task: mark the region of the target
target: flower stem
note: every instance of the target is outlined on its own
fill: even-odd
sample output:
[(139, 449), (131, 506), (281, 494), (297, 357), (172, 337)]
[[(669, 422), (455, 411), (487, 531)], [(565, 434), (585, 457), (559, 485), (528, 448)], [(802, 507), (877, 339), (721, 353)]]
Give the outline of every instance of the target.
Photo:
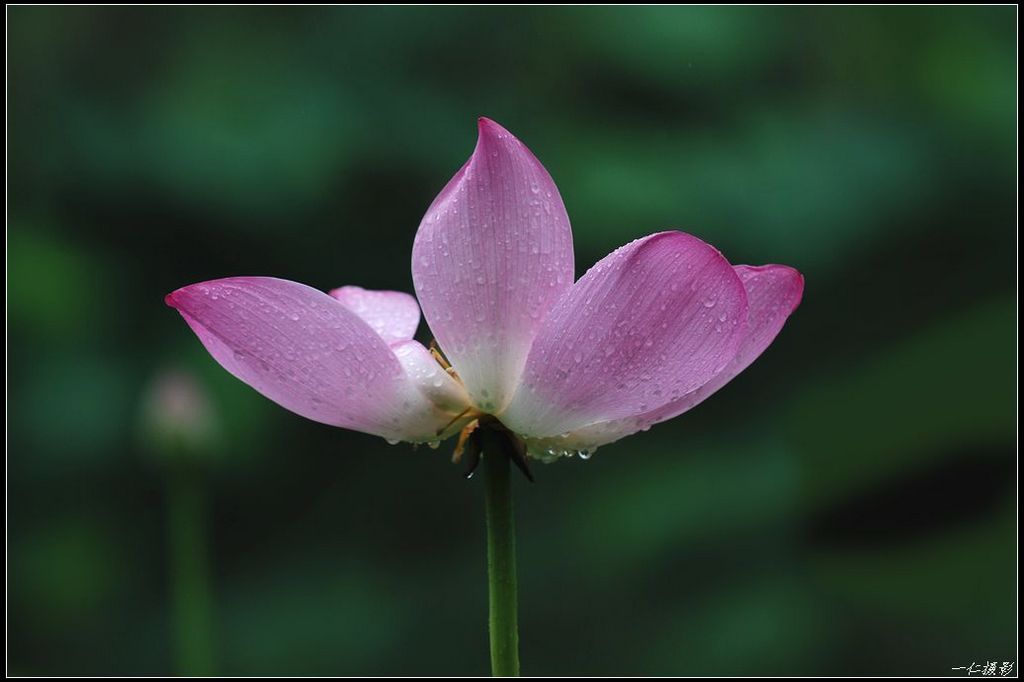
[(490, 438), (485, 438), (482, 466), (484, 475), (486, 515), (489, 598), (489, 627), (492, 676), (519, 676), (517, 589), (515, 547), (515, 534), (511, 493), (510, 460), (502, 449), (489, 442)]
[(205, 498), (201, 473), (188, 466), (179, 466), (168, 472), (168, 498), (170, 555), (178, 670), (179, 674), (185, 676), (208, 676), (213, 674), (213, 656), (211, 642), (211, 616), (205, 529)]

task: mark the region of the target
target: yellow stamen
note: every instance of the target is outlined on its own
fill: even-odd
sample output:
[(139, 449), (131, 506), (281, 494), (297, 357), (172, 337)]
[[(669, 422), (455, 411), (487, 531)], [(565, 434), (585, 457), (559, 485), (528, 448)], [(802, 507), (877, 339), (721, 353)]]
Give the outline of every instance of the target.
[(438, 346), (436, 340), (432, 339), (430, 345), (429, 350), (432, 355), (439, 364), (447, 373), (461, 382), (461, 380), (455, 370), (447, 360)]
[(471, 406), (470, 406), (451, 419), (448, 423), (437, 432), (438, 437), (442, 434), (456, 422), (460, 419), (464, 417), (469, 413), (475, 409)]
[(436, 340), (432, 339), (429, 346), (429, 351), (438, 363), (447, 371), (451, 366), (437, 345)]
[(460, 433), (459, 438), (453, 453), (452, 462), (457, 463), (461, 460), (466, 444), (471, 434), (479, 427), (479, 420), (473, 420), (464, 427)]

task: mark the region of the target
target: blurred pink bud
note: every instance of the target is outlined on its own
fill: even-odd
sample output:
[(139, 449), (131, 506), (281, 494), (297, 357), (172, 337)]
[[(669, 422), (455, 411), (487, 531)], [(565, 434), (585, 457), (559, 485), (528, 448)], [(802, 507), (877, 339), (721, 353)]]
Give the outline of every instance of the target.
[(210, 448), (214, 439), (216, 418), (206, 392), (196, 377), (186, 370), (174, 368), (161, 370), (150, 383), (143, 396), (143, 426), (147, 441), (157, 449), (168, 453), (197, 454)]

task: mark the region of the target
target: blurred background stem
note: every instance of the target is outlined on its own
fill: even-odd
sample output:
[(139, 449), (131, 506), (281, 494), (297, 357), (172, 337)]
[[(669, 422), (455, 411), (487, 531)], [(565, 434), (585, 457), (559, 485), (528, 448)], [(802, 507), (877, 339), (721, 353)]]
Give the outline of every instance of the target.
[(515, 536), (510, 479), (510, 461), (499, 448), (485, 449), (482, 465), (484, 471), (487, 536), (488, 579), (489, 589), (489, 627), (492, 675), (497, 676), (519, 676), (516, 560), (515, 555)]
[(177, 668), (180, 675), (199, 676), (212, 675), (214, 666), (211, 636), (211, 607), (206, 530), (206, 493), (203, 473), (194, 466), (171, 466), (167, 479), (171, 581)]

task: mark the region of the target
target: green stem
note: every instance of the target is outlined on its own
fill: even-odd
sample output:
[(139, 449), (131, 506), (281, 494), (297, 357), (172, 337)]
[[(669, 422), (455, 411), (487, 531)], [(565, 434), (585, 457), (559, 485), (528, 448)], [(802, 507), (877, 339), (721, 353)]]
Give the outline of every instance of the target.
[(482, 466), (484, 475), (487, 535), (488, 580), (489, 588), (489, 627), (492, 676), (519, 676), (516, 560), (515, 555), (515, 536), (510, 479), (510, 460), (499, 447), (488, 447), (485, 440)]
[(201, 473), (186, 465), (177, 467), (168, 472), (168, 498), (170, 555), (178, 670), (182, 676), (208, 676), (213, 674), (213, 658), (211, 642), (211, 616), (205, 528), (205, 498), (202, 486)]

